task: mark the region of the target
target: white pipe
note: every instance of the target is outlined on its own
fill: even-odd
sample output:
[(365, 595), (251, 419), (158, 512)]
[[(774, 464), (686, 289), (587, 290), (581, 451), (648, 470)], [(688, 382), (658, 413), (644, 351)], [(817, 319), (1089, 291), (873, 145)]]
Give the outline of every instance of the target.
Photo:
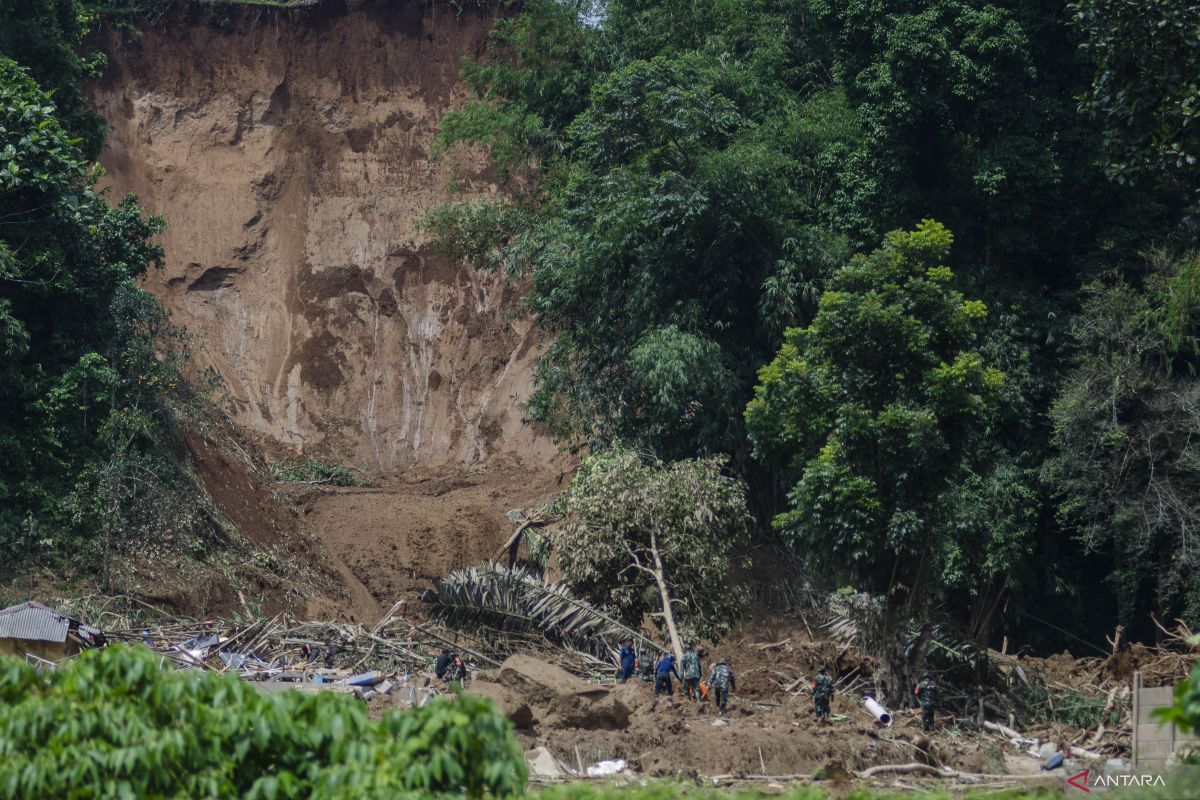
[(890, 726), (891, 722), (891, 716), (889, 712), (872, 698), (868, 696), (863, 699), (865, 708), (880, 722), (885, 725)]

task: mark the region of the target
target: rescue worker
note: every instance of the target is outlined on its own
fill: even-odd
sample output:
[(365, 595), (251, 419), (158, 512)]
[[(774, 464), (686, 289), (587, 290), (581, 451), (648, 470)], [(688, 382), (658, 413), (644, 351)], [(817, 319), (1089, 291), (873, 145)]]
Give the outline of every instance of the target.
[(637, 659), (633, 639), (631, 638), (626, 640), (619, 653), (619, 667), (617, 676), (618, 682), (625, 683), (629, 678), (633, 676), (637, 666)]
[(671, 654), (664, 654), (657, 664), (655, 672), (655, 681), (654, 692), (655, 696), (662, 694), (673, 695), (673, 689), (672, 676), (679, 680), (679, 675), (676, 665), (675, 655)]
[(934, 724), (935, 709), (937, 701), (937, 685), (929, 673), (925, 673), (915, 688), (914, 692), (922, 709), (922, 722), (923, 730), (928, 732), (933, 730)]
[(324, 656), (324, 665), (326, 669), (333, 669), (335, 665), (335, 657), (337, 654), (337, 649), (332, 639), (327, 639), (325, 643)]
[(452, 659), (449, 649), (442, 649), (441, 653), (435, 663), (435, 676), (440, 680), (445, 680), (446, 674), (449, 669)]
[(736, 690), (735, 678), (727, 659), (722, 656), (713, 669), (708, 682), (709, 690), (713, 695), (718, 712), (723, 715), (726, 711), (730, 690)]
[(833, 693), (833, 683), (828, 674), (828, 667), (823, 662), (818, 669), (818, 674), (812, 683), (812, 695), (815, 713), (818, 721), (828, 721), (830, 713), (829, 701)]
[(450, 667), (450, 681), (465, 685), (468, 675), (468, 671), (466, 666), (459, 654), (455, 653), (452, 657), (452, 663)]
[(702, 669), (699, 656), (695, 651), (693, 643), (687, 643), (685, 647), (681, 664), (681, 674), (687, 696), (694, 701), (700, 701), (700, 690), (699, 686), (702, 675)]

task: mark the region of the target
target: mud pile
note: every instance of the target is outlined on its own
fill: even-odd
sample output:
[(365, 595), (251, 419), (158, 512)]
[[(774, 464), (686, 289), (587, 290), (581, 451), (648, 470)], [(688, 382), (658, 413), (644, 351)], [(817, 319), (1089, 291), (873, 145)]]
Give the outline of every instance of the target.
[(114, 199), (132, 191), (149, 211), (166, 217), (165, 267), (147, 285), (197, 338), (197, 357), (223, 377), (232, 418), (271, 449), (309, 452), (376, 471), (483, 463), (504, 454), (518, 464), (551, 458), (554, 445), (523, 423), (519, 403), (528, 396), (537, 341), (527, 322), (511, 320), (518, 293), (499, 279), (457, 267), (435, 252), (416, 224), (432, 208), (447, 199), (451, 169), (464, 180), (468, 195), (495, 192), (478, 153), (438, 163), (431, 156), (432, 140), (443, 114), (466, 99), (458, 75), (463, 57), (478, 53), (493, 20), (473, 5), (459, 14), (441, 3), (327, 3), (303, 10), (195, 6), (132, 37), (112, 31), (101, 42), (111, 65), (91, 91), (92, 102), (109, 124), (108, 148), (101, 158)]

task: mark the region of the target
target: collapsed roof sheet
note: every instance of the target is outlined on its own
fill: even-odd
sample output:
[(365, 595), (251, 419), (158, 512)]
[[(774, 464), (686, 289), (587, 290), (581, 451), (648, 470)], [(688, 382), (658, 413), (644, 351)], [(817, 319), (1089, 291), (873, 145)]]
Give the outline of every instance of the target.
[(36, 602), (30, 601), (0, 611), (0, 638), (11, 638), (36, 641), (61, 642), (66, 641), (71, 620), (66, 616)]

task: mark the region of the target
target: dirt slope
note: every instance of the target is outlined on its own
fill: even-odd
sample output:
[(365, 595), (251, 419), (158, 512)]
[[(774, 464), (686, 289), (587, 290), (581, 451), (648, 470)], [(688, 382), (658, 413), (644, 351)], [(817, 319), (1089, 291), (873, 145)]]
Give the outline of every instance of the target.
[[(535, 503), (566, 479), (562, 473), (505, 460), (467, 470), (449, 469), (387, 480), (377, 487), (320, 489), (301, 493), (296, 499), (308, 527), (317, 531), (346, 582), (353, 603), (344, 615), (370, 622), (399, 599), (405, 600), (411, 613), (417, 608), (419, 596), (435, 579), (455, 569), (480, 563), (492, 557), (511, 533), (512, 526), (505, 517), (505, 510)], [(318, 617), (341, 611), (318, 604), (311, 612)]]
[[(371, 620), (402, 594), (411, 596), (447, 570), (486, 558), (510, 531), (503, 512), (552, 492), (563, 470), (551, 439), (523, 422), (520, 404), (529, 395), (538, 342), (528, 323), (514, 318), (519, 292), (496, 277), (457, 267), (436, 253), (416, 224), (430, 209), (452, 197), (446, 189), (452, 170), (464, 180), (468, 196), (495, 193), (478, 152), (439, 163), (430, 154), (441, 117), (467, 97), (457, 78), (463, 57), (478, 54), (493, 20), (476, 5), (457, 15), (442, 3), (330, 0), (304, 10), (278, 11), (249, 6), (183, 8), (133, 38), (111, 31), (100, 41), (111, 65), (90, 96), (109, 126), (108, 148), (101, 158), (114, 199), (132, 191), (149, 211), (166, 216), (165, 268), (146, 282), (179, 322), (196, 335), (197, 360), (223, 377), (228, 414), (269, 458), (302, 453), (356, 466), (378, 479), (373, 490), (307, 490), (298, 497), (302, 522), (323, 544), (325, 566), (342, 579), (343, 591), (314, 602), (313, 614)], [(223, 498), (236, 524), (250, 534), (274, 523), (234, 491)]]
[[(238, 424), (285, 448), (317, 452), (373, 470), (482, 463), (499, 454), (546, 460), (555, 452), (549, 440), (522, 424), (518, 402), (528, 396), (536, 340), (527, 323), (510, 320), (517, 293), (494, 278), (453, 266), (433, 251), (415, 224), (429, 209), (449, 198), (445, 186), (455, 164), (430, 159), (432, 140), (442, 115), (466, 98), (457, 78), (463, 56), (477, 53), (492, 21), (473, 6), (458, 18), (446, 5), (374, 1), (346, 6), (333, 1), (305, 11), (277, 12), (248, 7), (193, 10), (148, 30), (136, 42), (112, 32), (103, 43), (111, 65), (91, 96), (110, 126), (108, 149), (102, 156), (114, 197), (133, 191), (150, 211), (167, 217), (166, 268), (147, 282), (180, 322), (199, 335), (198, 358), (221, 373), (230, 397), (229, 408)], [(477, 156), (456, 165), (472, 192), (494, 193)]]

